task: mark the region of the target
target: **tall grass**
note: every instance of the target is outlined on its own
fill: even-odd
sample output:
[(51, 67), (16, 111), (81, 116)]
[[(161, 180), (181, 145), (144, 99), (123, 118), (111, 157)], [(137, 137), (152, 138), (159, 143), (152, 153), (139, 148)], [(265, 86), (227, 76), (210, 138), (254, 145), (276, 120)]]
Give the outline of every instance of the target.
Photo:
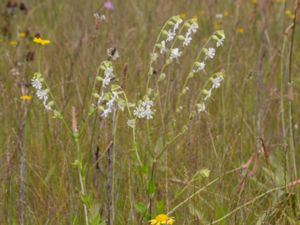
[[(265, 0), (213, 1), (149, 1), (145, 0), (113, 1), (114, 10), (104, 8), (104, 1), (67, 1), (49, 0), (43, 1), (29, 0), (22, 6), (1, 2), (0, 71), (0, 202), (0, 224), (147, 224), (159, 214), (165, 214), (175, 219), (174, 224), (298, 224), (299, 218), (298, 163), (299, 141), (299, 54), (299, 1)], [(176, 31), (184, 36), (177, 35), (167, 48), (178, 48), (181, 53), (180, 57), (171, 60), (172, 51), (161, 54), (162, 40), (167, 40), (166, 32), (174, 26), (178, 18), (190, 24)], [(54, 111), (47, 111), (30, 83), (35, 75), (41, 76), (43, 87), (50, 90), (48, 102)], [(191, 35), (192, 41), (187, 47), (183, 47), (183, 39), (190, 25), (196, 21), (199, 26), (199, 30)], [(210, 47), (216, 48), (215, 58), (205, 60), (205, 71), (195, 72), (208, 53)], [(42, 47), (32, 41), (37, 33), (52, 42)], [(107, 68), (112, 68), (114, 75), (107, 85), (103, 85)], [(216, 39), (222, 36), (224, 30), (226, 39), (222, 48), (215, 47)], [(221, 80), (221, 86), (214, 89), (210, 98), (209, 92), (217, 78)], [(144, 109), (152, 109), (148, 119), (140, 111)], [(113, 59), (116, 49), (120, 58)], [(113, 107), (107, 112), (110, 99)], [(23, 96), (32, 97), (30, 101)]]

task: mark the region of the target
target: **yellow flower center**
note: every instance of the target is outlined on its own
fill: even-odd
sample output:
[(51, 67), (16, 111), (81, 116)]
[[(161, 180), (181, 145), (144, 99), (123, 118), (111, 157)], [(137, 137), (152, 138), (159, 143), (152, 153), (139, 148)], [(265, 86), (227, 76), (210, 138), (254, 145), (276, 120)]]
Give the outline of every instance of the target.
[(157, 215), (155, 219), (159, 222), (166, 221), (168, 218), (168, 216), (164, 214), (159, 214), (158, 217)]

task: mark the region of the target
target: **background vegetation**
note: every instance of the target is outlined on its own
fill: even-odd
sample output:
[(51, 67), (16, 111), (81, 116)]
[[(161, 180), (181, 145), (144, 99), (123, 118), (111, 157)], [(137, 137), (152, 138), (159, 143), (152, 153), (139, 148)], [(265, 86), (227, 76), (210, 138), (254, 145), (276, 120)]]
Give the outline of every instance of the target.
[[(171, 213), (178, 224), (298, 224), (300, 213), (298, 179), (299, 141), (299, 99), (300, 46), (299, 17), (297, 13), (297, 1), (287, 0), (184, 0), (114, 0), (114, 10), (103, 7), (104, 1), (66, 0), (27, 0), (23, 9), (17, 8), (11, 13), (5, 0), (1, 2), (0, 85), (0, 224), (84, 224), (84, 215), (77, 171), (73, 164), (76, 150), (61, 121), (53, 118), (39, 103), (30, 84), (33, 75), (40, 67), (46, 81), (61, 108), (67, 123), (71, 125), (72, 116), (71, 107), (75, 107), (78, 121), (87, 123), (86, 129), (80, 139), (86, 173), (85, 186), (90, 196), (88, 200), (90, 218), (98, 224), (147, 224), (149, 219), (161, 213)], [(198, 16), (199, 30), (188, 49), (177, 62), (169, 66), (166, 71), (171, 86), (161, 86), (161, 97), (164, 103), (164, 110), (157, 110), (150, 127), (147, 121), (139, 120), (136, 126), (136, 145), (133, 145), (132, 130), (127, 124), (128, 116), (120, 111), (115, 128), (111, 118), (100, 120), (96, 114), (90, 120), (85, 121), (88, 110), (88, 99), (98, 67), (102, 61), (107, 59), (106, 49), (116, 47), (121, 57), (115, 62), (115, 70), (130, 102), (137, 102), (145, 93), (149, 60), (156, 37), (165, 21), (175, 14), (188, 18)], [(210, 73), (225, 70), (224, 83), (214, 94), (206, 112), (201, 117), (189, 118), (191, 109), (189, 100), (195, 98), (197, 90), (202, 88), (203, 77), (194, 82), (185, 100), (183, 112), (176, 112), (176, 98), (180, 93), (181, 84), (187, 76), (196, 53), (214, 31), (224, 29), (227, 42), (208, 66)], [(41, 48), (32, 42), (32, 37), (37, 33), (50, 40), (51, 44)], [(94, 13), (104, 14), (107, 19), (99, 24), (95, 24)], [(33, 96), (30, 101), (20, 100), (21, 95)], [(141, 157), (142, 165), (138, 163), (135, 153), (135, 147)], [(110, 155), (110, 144), (113, 140), (113, 159)], [(27, 31), (26, 37), (19, 37), (19, 33)], [(154, 157), (163, 150), (161, 157)]]

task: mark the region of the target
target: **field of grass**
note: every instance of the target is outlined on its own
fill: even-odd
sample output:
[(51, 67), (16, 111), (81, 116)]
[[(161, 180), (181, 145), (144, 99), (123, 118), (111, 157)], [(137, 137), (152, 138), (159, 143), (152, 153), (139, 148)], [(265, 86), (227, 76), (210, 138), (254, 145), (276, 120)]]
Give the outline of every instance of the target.
[(300, 0), (294, 0), (64, 0), (45, 0), (9, 1), (1, 0), (0, 5), (0, 108), (0, 225), (59, 225), (111, 225), (216, 224), (225, 225), (300, 224), (300, 183), (299, 172), (300, 135), (299, 131), (300, 115)]

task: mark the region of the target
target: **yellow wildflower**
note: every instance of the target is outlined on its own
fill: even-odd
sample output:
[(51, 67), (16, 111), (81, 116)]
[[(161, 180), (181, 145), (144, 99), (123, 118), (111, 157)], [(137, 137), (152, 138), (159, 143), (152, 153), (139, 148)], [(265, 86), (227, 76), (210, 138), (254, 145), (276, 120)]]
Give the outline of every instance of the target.
[(244, 32), (244, 28), (240, 27), (239, 26), (236, 30), (237, 33), (243, 34)]
[(215, 30), (219, 30), (222, 29), (222, 21), (218, 20), (213, 22), (215, 23), (213, 25)]
[(229, 12), (228, 11), (224, 11), (223, 15), (226, 17), (229, 16)]
[(252, 4), (257, 4), (257, 0), (251, 0)]
[(12, 46), (16, 46), (17, 45), (17, 41), (11, 41), (8, 43)]
[(21, 38), (25, 38), (26, 37), (26, 33), (22, 32), (20, 32), (19, 34), (18, 32), (18, 37)]
[(32, 96), (27, 95), (24, 95), (20, 96), (20, 99), (23, 100), (28, 101), (32, 99)]
[(295, 16), (290, 10), (286, 10), (285, 13), (285, 14), (288, 18), (293, 19), (295, 18)]
[(149, 221), (150, 223), (150, 225), (171, 225), (175, 222), (174, 217), (169, 217), (168, 215), (164, 214), (159, 214), (159, 215), (155, 217), (156, 218)]
[(35, 37), (33, 40), (33, 42), (41, 45), (46, 45), (50, 44), (50, 40), (46, 40), (39, 37)]
[(186, 18), (187, 14), (186, 16), (186, 13), (181, 13), (180, 16), (182, 19)]

